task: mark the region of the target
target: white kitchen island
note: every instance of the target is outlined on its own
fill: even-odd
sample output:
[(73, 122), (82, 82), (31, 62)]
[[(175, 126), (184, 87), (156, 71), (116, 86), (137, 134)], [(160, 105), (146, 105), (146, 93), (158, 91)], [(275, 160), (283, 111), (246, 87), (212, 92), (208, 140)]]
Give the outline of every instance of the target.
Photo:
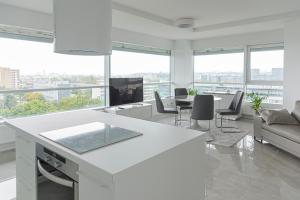
[[(78, 164), (79, 168), (78, 172), (79, 178), (79, 200), (199, 200), (204, 199), (205, 187), (204, 183), (206, 159), (205, 150), (205, 136), (202, 132), (132, 118), (121, 116), (90, 110), (82, 110), (15, 119), (7, 120), (6, 124), (16, 130), (17, 186), (17, 200), (37, 200), (36, 159), (36, 145), (37, 143), (69, 159)], [(138, 137), (95, 150), (82, 154), (78, 154), (70, 150), (39, 135), (40, 133), (93, 122), (101, 122), (123, 128), (142, 133), (143, 135)]]

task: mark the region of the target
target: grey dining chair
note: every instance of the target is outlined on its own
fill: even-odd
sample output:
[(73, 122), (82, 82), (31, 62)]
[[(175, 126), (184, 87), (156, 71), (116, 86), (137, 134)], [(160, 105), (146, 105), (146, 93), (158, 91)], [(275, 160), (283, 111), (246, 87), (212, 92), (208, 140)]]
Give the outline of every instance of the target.
[(165, 108), (160, 96), (158, 92), (156, 91), (154, 92), (156, 104), (157, 110), (158, 113), (167, 114), (174, 114), (175, 116), (175, 125), (178, 125), (178, 110), (175, 108)]
[[(225, 133), (227, 133), (240, 132), (240, 131), (237, 127), (231, 126), (223, 126), (224, 115), (225, 116), (235, 116), (239, 115), (241, 111), (242, 103), (244, 95), (244, 92), (240, 91), (237, 91), (233, 98), (232, 102), (231, 103), (228, 108), (229, 109), (218, 109), (216, 110), (215, 119), (215, 123), (217, 128), (221, 128), (221, 131)], [(223, 128), (229, 128), (236, 129), (233, 131), (223, 130), (225, 129)], [(220, 127), (218, 124), (218, 119), (220, 119), (221, 123)]]
[[(178, 100), (176, 100), (176, 106), (178, 107), (179, 111), (179, 120), (182, 121), (182, 110), (192, 110), (192, 108), (193, 108), (191, 103), (190, 102), (186, 102)], [(188, 96), (188, 93), (186, 88), (175, 88), (175, 97), (178, 96)]]
[(190, 127), (191, 125), (191, 120), (205, 120), (209, 121), (209, 128), (206, 130), (202, 130), (205, 131), (210, 131), (211, 127), (210, 125), (210, 121), (213, 120), (214, 116), (214, 96), (212, 95), (196, 95), (194, 98), (194, 102), (191, 116), (190, 121)]

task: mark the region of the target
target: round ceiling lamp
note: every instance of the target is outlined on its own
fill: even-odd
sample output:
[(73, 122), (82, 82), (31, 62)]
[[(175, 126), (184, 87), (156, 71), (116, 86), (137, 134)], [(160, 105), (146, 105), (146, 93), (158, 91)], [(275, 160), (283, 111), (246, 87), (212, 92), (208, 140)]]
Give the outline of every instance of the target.
[(195, 20), (192, 18), (180, 18), (175, 21), (175, 25), (179, 28), (185, 29), (192, 28), (195, 26)]

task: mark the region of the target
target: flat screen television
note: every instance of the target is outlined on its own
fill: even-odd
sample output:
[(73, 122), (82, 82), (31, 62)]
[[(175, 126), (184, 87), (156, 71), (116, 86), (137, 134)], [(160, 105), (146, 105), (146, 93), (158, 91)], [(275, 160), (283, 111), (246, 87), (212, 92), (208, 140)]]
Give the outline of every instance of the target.
[(143, 78), (110, 78), (109, 81), (109, 88), (110, 106), (115, 106), (124, 104), (128, 104), (132, 103), (141, 102), (143, 101)]

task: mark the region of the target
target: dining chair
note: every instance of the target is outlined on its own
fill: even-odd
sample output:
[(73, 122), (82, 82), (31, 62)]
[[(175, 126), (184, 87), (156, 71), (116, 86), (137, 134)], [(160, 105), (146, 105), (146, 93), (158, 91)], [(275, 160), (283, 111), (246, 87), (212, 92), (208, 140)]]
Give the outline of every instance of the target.
[[(178, 107), (179, 111), (179, 120), (182, 121), (182, 110), (192, 110), (193, 106), (192, 108), (192, 103), (188, 102), (180, 101), (181, 100), (176, 100), (176, 107)], [(175, 88), (175, 97), (180, 96), (188, 96), (188, 93), (186, 88)]]
[(201, 131), (209, 131), (211, 130), (210, 121), (213, 120), (214, 116), (214, 96), (212, 95), (196, 95), (194, 98), (194, 102), (192, 112), (190, 119), (190, 127), (191, 125), (191, 120), (205, 120), (209, 121), (209, 128)]
[[(235, 116), (240, 115), (242, 105), (244, 94), (245, 93), (241, 91), (237, 91), (231, 103), (227, 109), (218, 109), (216, 110), (215, 119), (215, 123), (217, 128), (221, 128), (221, 131), (225, 133), (229, 133), (240, 132), (240, 131), (237, 127), (231, 126), (223, 126), (224, 115), (225, 116)], [(236, 129), (233, 131), (227, 131), (223, 129), (229, 128)], [(220, 127), (218, 124), (218, 119), (220, 119), (221, 123)], [(219, 118), (217, 117), (220, 116)]]
[(154, 92), (156, 104), (157, 110), (158, 113), (167, 114), (174, 114), (175, 116), (175, 124), (177, 127), (178, 123), (178, 110), (175, 108), (165, 108), (160, 96), (158, 92), (156, 91)]

